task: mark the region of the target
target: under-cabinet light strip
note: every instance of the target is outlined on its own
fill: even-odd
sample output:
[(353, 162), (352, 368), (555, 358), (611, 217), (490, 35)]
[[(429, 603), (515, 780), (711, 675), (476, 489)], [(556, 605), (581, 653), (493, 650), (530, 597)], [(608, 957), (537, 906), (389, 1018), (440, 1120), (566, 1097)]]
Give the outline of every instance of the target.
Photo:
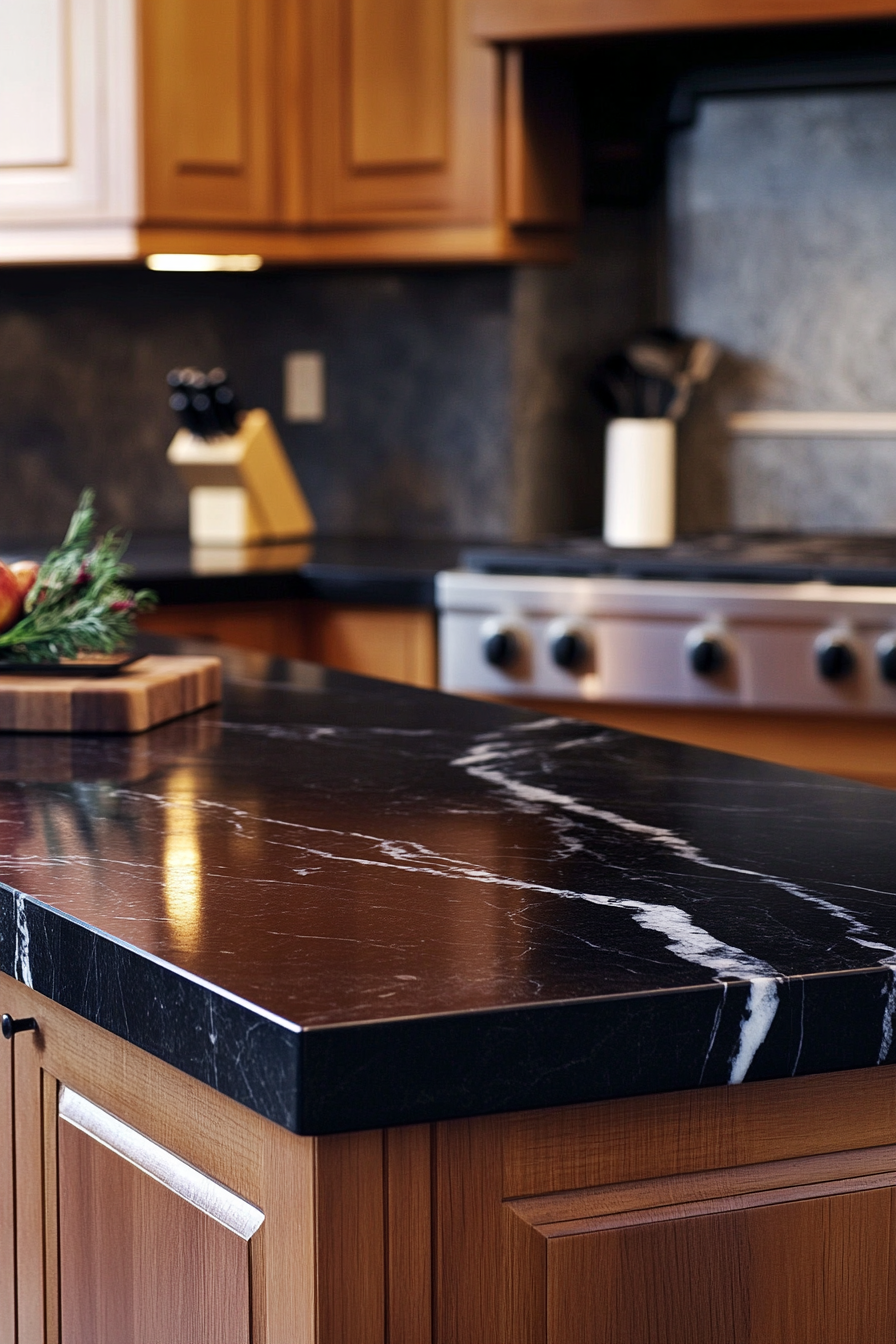
[(249, 272), (259, 270), (263, 264), (263, 258), (257, 254), (213, 254), (191, 253), (155, 253), (147, 256), (144, 261), (148, 269), (156, 271), (183, 272)]

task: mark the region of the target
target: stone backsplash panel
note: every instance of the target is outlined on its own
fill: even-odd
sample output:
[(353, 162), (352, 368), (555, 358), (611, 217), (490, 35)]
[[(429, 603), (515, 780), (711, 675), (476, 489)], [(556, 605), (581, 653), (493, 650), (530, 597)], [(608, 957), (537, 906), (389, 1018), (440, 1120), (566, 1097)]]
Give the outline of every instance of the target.
[[(512, 274), (499, 268), (427, 270), (267, 270), (249, 275), (164, 274), (128, 267), (4, 269), (0, 273), (0, 539), (59, 533), (83, 484), (96, 484), (103, 521), (141, 530), (183, 530), (187, 524), (186, 496), (164, 454), (176, 424), (167, 406), (166, 371), (175, 365), (227, 366), (246, 405), (263, 405), (272, 412), (323, 532), (422, 537), (503, 538), (509, 531), (511, 514), (510, 343)], [(282, 359), (289, 350), (321, 350), (327, 361), (327, 419), (321, 424), (286, 425), (282, 418)]]
[(673, 136), (670, 149), (668, 197), (670, 310), (680, 326), (716, 337), (728, 355), (708, 394), (700, 398), (682, 431), (680, 525), (687, 530), (763, 527), (802, 530), (896, 531), (896, 441), (732, 441), (725, 427), (729, 412), (740, 409), (836, 410), (896, 410), (896, 89), (863, 90), (705, 99), (694, 126)]

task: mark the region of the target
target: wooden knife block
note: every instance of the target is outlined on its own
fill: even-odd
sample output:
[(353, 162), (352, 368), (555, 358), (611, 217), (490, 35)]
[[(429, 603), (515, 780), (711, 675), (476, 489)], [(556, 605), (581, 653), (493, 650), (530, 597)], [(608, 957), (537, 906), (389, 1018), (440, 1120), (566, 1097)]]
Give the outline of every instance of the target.
[(316, 527), (314, 517), (268, 413), (260, 408), (247, 412), (236, 435), (206, 442), (181, 428), (169, 445), (167, 456), (189, 490), (191, 543), (196, 546), (247, 545), (265, 542), (286, 541), (314, 534)]

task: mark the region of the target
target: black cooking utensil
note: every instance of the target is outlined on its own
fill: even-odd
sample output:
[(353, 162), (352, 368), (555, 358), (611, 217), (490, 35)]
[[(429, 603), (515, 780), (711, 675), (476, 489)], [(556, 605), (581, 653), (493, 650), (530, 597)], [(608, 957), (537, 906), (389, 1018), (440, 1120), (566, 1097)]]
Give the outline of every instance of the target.
[(655, 328), (629, 342), (625, 352), (632, 365), (639, 374), (650, 379), (660, 378), (673, 387), (673, 395), (666, 400), (662, 414), (674, 420), (680, 420), (687, 410), (694, 386), (707, 380), (715, 368), (719, 355), (718, 345), (707, 338), (685, 336), (671, 328)]
[(624, 417), (636, 417), (644, 414), (641, 408), (643, 397), (639, 384), (641, 380), (624, 352), (619, 351), (609, 355), (597, 365), (589, 384), (593, 393), (601, 405), (613, 418)]

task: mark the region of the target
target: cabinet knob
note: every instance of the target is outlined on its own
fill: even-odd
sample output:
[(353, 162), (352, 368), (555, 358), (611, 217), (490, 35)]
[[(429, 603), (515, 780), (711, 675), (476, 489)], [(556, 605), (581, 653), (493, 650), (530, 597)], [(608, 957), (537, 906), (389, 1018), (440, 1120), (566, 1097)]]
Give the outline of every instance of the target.
[(38, 1030), (38, 1024), (35, 1018), (14, 1019), (9, 1014), (3, 1014), (0, 1020), (0, 1029), (4, 1038), (10, 1040), (15, 1035), (21, 1032)]

